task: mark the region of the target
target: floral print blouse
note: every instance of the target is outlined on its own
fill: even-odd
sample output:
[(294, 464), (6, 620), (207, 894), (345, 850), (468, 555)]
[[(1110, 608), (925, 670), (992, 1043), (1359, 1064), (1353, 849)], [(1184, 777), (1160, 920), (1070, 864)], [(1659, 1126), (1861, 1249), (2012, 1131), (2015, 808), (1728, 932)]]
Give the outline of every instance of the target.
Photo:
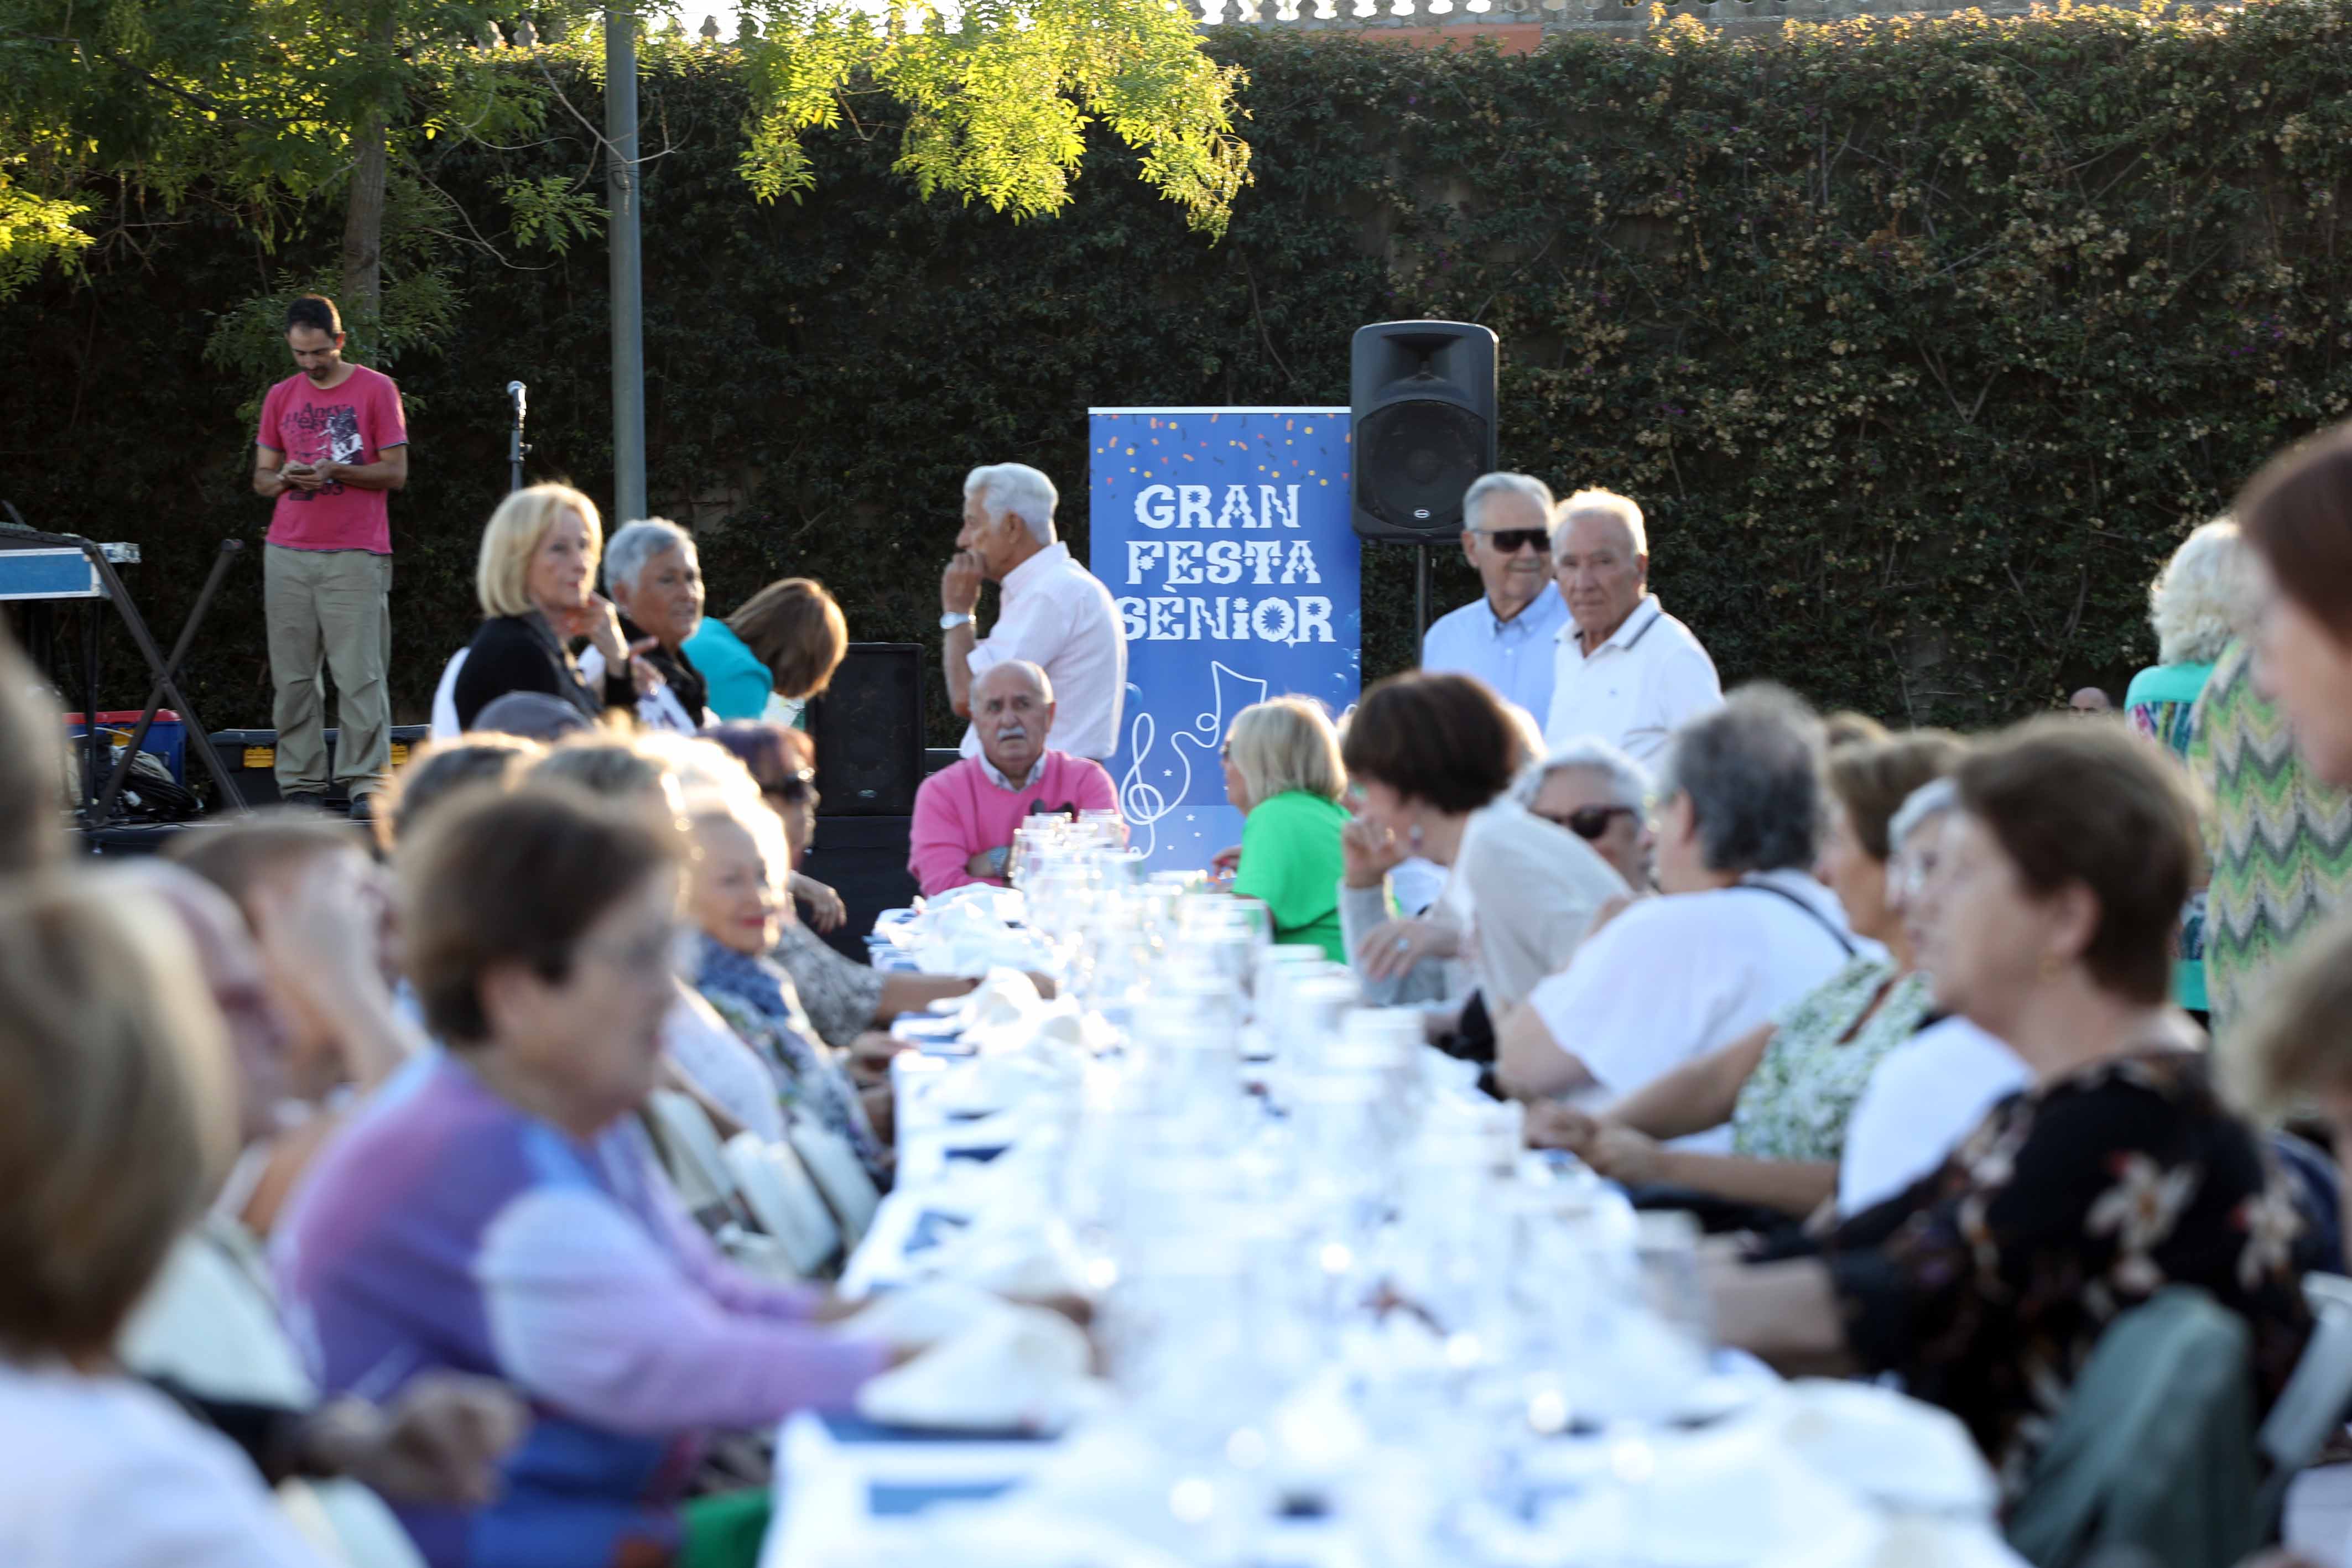
[(1824, 1247), (1850, 1347), (1868, 1368), (1899, 1373), (1910, 1393), (1958, 1415), (1996, 1469), (2007, 1499), (2014, 1501), (2073, 1385), (2105, 1325), (2170, 1282), (2200, 1286), (2250, 1323), (2258, 1402), (2266, 1409), (2291, 1374), (2310, 1326), (2292, 1255), (2301, 1225), (2285, 1176), (2254, 1133), (2221, 1104), (2199, 1054), (2160, 1050), (2106, 1060), (2000, 1103), (1940, 1168), (1898, 1197), (1847, 1220)]
[(1744, 1156), (1784, 1161), (1834, 1162), (1841, 1157), (1847, 1122), (1878, 1061), (1917, 1031), (1930, 1013), (1928, 979), (1917, 972), (1900, 977), (1886, 958), (1859, 956), (1786, 1011), (1736, 1102), (1731, 1121), (1734, 1153)]

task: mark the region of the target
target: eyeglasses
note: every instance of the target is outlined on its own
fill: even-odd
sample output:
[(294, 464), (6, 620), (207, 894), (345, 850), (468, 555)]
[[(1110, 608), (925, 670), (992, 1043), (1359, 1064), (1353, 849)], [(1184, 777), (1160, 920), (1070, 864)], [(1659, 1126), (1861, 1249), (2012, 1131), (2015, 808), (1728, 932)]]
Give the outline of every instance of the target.
[(1637, 808), (1622, 805), (1608, 805), (1580, 808), (1561, 815), (1536, 814), (1589, 841), (1596, 841), (1606, 832), (1612, 821), (1619, 815), (1637, 818), (1642, 814)]
[(1507, 555), (1514, 554), (1524, 549), (1533, 549), (1542, 552), (1549, 550), (1550, 534), (1544, 528), (1510, 529), (1481, 533), (1497, 552)]

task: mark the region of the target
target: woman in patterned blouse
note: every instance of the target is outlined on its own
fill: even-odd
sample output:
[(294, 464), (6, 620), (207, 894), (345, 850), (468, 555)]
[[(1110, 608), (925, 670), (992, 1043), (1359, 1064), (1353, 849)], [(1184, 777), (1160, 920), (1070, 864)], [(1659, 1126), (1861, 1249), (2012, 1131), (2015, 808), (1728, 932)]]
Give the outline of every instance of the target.
[[(1826, 770), (1833, 807), (1818, 876), (1837, 894), (1855, 934), (1877, 943), (1774, 1020), (1654, 1082), (1598, 1117), (1558, 1104), (1538, 1105), (1529, 1115), (1530, 1142), (1571, 1149), (1604, 1175), (1632, 1186), (1664, 1186), (1802, 1217), (1835, 1193), (1844, 1124), (1878, 1061), (1921, 1028), (1930, 1016), (1927, 980), (1918, 973), (1889, 880), (1890, 822), (1910, 793), (1949, 770), (1963, 748), (1957, 738), (1937, 731), (1850, 742), (1832, 749)], [(1669, 1145), (1727, 1123), (1733, 1134), (1728, 1155)]]
[(2196, 1031), (2168, 1002), (2168, 939), (2198, 861), (2193, 801), (2176, 767), (2121, 728), (2049, 718), (1979, 745), (1956, 774), (1960, 804), (1942, 826), (1940, 863), (1927, 888), (1923, 962), (1938, 1002), (2011, 1044), (2034, 1074), (2030, 1089), (2000, 1103), (1939, 1168), (1895, 1198), (1845, 1220), (1814, 1256), (1721, 1269), (1712, 1280), (1722, 1337), (1782, 1364), (1896, 1372), (1910, 1392), (1962, 1417), (2014, 1499), (2073, 1384), (2108, 1323), (2170, 1282), (2200, 1286), (2250, 1323), (2256, 1387), (2266, 1406), (2291, 1371), (2309, 1327), (2291, 1254), (2300, 1226), (2283, 1176), (2209, 1085)]

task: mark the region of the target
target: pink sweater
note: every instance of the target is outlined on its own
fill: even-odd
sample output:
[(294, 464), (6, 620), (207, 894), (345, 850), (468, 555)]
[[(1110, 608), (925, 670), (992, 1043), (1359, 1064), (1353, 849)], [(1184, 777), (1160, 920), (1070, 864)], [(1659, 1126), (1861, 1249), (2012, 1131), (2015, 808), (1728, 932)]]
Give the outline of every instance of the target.
[(979, 758), (964, 758), (927, 779), (919, 788), (913, 810), (909, 868), (926, 896), (982, 879), (1002, 885), (1001, 880), (973, 878), (966, 869), (971, 857), (982, 851), (1011, 844), (1014, 831), (1034, 808), (1044, 811), (1115, 810), (1114, 789), (1108, 774), (1097, 762), (1049, 749), (1027, 788), (1013, 791), (997, 787)]

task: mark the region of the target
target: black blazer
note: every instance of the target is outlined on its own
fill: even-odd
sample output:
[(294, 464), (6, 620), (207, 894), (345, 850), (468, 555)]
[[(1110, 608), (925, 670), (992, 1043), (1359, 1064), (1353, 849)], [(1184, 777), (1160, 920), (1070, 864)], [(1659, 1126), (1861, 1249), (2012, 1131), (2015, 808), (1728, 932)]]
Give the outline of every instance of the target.
[(494, 617), (484, 622), (470, 644), (452, 695), (461, 728), (471, 728), (481, 709), (499, 697), (512, 692), (540, 692), (568, 701), (593, 721), (610, 706), (634, 708), (635, 692), (626, 666), (615, 674), (609, 672), (601, 691), (583, 679), (570, 653), (542, 615), (535, 612), (528, 615)]
[[(703, 723), (709, 697), (707, 682), (684, 656), (657, 644), (641, 657), (666, 680), (690, 721), (698, 727)], [(618, 616), (623, 641), (632, 645), (647, 636), (628, 616)]]

